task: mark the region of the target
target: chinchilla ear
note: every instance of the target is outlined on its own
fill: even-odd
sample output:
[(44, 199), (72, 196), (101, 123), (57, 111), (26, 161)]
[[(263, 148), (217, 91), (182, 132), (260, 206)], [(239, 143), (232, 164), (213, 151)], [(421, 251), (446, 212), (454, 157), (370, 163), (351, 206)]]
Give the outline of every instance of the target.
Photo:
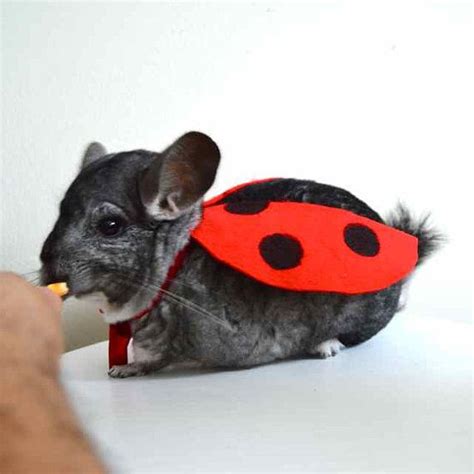
[(90, 164), (100, 158), (106, 155), (107, 151), (105, 147), (100, 143), (98, 142), (93, 142), (89, 144), (84, 153), (81, 165), (81, 169), (83, 169)]
[(200, 199), (210, 187), (213, 184), (220, 159), (219, 149), (212, 139), (200, 132), (189, 132), (178, 139), (161, 154), (156, 157), (140, 178), (139, 189), (142, 202), (150, 216), (157, 219), (171, 220), (177, 218)]

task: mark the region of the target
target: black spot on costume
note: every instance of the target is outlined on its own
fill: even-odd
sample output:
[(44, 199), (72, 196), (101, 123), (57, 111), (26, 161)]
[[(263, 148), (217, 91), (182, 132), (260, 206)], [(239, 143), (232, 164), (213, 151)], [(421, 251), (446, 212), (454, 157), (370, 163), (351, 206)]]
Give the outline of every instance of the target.
[(348, 247), (356, 253), (362, 256), (371, 257), (375, 256), (379, 253), (380, 247), (379, 241), (375, 232), (368, 227), (360, 224), (348, 224), (344, 230), (344, 240)]
[(282, 270), (293, 268), (300, 264), (303, 254), (303, 249), (300, 243), (296, 238), (289, 235), (279, 234), (274, 234), (264, 237), (261, 241), (259, 247), (260, 254), (267, 264), (271, 266), (273, 269)]

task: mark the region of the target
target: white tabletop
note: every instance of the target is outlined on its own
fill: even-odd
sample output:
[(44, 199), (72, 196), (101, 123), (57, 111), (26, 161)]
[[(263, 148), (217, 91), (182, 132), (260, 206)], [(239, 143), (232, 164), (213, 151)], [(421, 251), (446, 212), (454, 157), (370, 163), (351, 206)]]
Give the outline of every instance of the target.
[(332, 359), (289, 361), (247, 370), (220, 372), (178, 371), (131, 379), (109, 379), (106, 374), (106, 342), (67, 353), (63, 358), (63, 379), (86, 429), (97, 443), (99, 452), (114, 472), (299, 472), (349, 471), (472, 472), (472, 326), (468, 324), (413, 317), (403, 312), (379, 335), (365, 344), (345, 351)]

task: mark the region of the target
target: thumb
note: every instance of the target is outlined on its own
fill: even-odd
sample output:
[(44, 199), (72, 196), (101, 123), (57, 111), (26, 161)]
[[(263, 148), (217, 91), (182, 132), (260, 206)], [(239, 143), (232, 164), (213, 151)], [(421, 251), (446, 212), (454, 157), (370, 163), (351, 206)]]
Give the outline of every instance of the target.
[(42, 288), (38, 288), (38, 291), (42, 293), (43, 297), (48, 303), (56, 312), (60, 312), (62, 308), (62, 301), (60, 297), (58, 296), (52, 291), (46, 287), (40, 287)]

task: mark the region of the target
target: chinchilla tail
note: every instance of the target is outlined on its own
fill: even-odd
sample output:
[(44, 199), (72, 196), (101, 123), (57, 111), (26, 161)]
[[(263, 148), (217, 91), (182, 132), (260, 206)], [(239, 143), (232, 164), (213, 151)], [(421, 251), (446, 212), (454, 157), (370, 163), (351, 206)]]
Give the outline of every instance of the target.
[(428, 214), (420, 218), (415, 218), (404, 204), (399, 203), (395, 209), (387, 216), (386, 223), (390, 226), (417, 237), (418, 241), (418, 258), (417, 267), (421, 264), (443, 244), (445, 237), (437, 229), (433, 228), (429, 221), (430, 217)]

